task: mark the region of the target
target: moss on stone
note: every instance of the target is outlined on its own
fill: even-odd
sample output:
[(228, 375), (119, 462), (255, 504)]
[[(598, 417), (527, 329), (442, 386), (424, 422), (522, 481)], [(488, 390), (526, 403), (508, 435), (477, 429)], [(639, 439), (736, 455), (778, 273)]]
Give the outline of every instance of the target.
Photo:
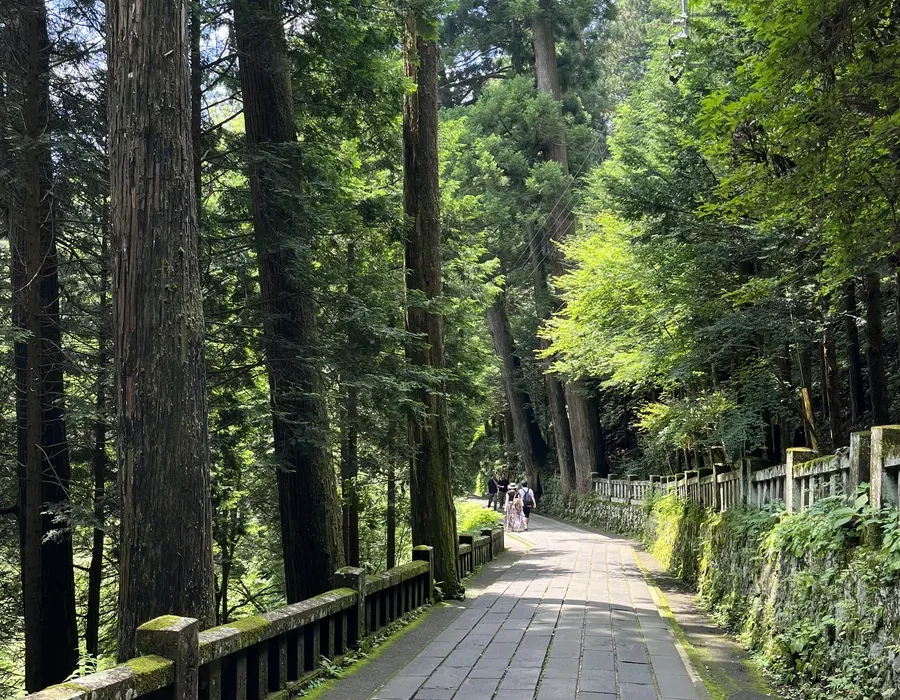
[(164, 686), (171, 682), (171, 676), (173, 675), (174, 665), (172, 661), (155, 655), (134, 658), (125, 664), (135, 675), (135, 681), (134, 688), (137, 696), (144, 695)]
[(139, 630), (152, 631), (167, 629), (181, 620), (178, 616), (170, 615), (165, 615), (149, 621), (145, 623), (138, 628)]
[[(58, 685), (58, 686), (68, 689), (81, 692), (89, 692), (91, 689), (74, 681), (68, 681)], [(52, 691), (52, 687), (47, 689)]]
[(234, 622), (229, 622), (227, 626), (231, 628), (238, 629), (241, 633), (241, 647), (247, 647), (256, 644), (261, 640), (263, 632), (272, 624), (261, 616), (250, 616), (252, 617), (243, 618)]

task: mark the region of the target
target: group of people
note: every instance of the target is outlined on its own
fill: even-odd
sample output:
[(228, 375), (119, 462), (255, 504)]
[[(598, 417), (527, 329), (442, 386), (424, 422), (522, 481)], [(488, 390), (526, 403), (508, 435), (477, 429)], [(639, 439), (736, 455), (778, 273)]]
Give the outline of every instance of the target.
[(528, 485), (527, 480), (511, 484), (505, 473), (499, 475), (491, 474), (488, 484), (488, 508), (506, 512), (506, 530), (513, 532), (527, 531), (530, 513), (537, 508), (534, 492)]

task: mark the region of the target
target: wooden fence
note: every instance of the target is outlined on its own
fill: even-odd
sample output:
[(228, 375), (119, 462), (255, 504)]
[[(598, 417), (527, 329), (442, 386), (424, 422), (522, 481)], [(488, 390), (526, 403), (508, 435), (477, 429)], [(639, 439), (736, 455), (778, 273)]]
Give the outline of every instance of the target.
[[(334, 589), (318, 596), (267, 613), (201, 631), (197, 620), (173, 616), (160, 617), (139, 627), (135, 638), (139, 656), (118, 666), (31, 694), (25, 700), (214, 700), (273, 700), (291, 697), (291, 691), (320, 671), (323, 658), (334, 662), (366, 638), (402, 616), (433, 601), (433, 548), (420, 546), (413, 549), (413, 561), (380, 574), (367, 575), (359, 568), (346, 567), (334, 574)], [(459, 555), (461, 578), (500, 554), (504, 548), (503, 529), (498, 528), (460, 536)]]
[(618, 503), (640, 503), (652, 491), (672, 493), (718, 511), (744, 506), (762, 507), (781, 501), (790, 513), (810, 508), (817, 501), (832, 496), (853, 497), (860, 484), (869, 483), (871, 504), (875, 507), (900, 506), (900, 489), (897, 484), (900, 473), (900, 425), (877, 426), (870, 430), (852, 433), (849, 447), (838, 450), (835, 454), (821, 457), (815, 451), (805, 448), (788, 448), (786, 464), (759, 468), (754, 460), (745, 459), (732, 466), (716, 465), (710, 468), (666, 476), (654, 475), (645, 480), (595, 476), (593, 480), (594, 493)]

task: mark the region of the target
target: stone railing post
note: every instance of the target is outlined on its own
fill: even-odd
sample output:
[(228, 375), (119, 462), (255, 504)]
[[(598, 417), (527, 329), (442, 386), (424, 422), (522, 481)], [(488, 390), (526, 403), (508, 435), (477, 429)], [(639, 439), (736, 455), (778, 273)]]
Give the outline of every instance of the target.
[(625, 500), (626, 504), (631, 504), (634, 498), (634, 487), (632, 483), (634, 477), (630, 474), (625, 477), (626, 484), (625, 485)]
[(335, 572), (333, 578), (333, 584), (335, 588), (348, 588), (356, 591), (358, 596), (356, 608), (353, 612), (347, 626), (349, 639), (345, 640), (346, 644), (356, 648), (366, 635), (365, 594), (365, 573), (363, 569), (354, 567), (344, 567)]
[(174, 691), (170, 697), (174, 700), (194, 700), (198, 697), (199, 667), (199, 621), (191, 618), (172, 616), (163, 616), (150, 621), (137, 628), (135, 639), (136, 650), (143, 655), (155, 655), (174, 661), (175, 676)]
[(613, 482), (616, 476), (615, 474), (611, 473), (607, 475), (607, 499), (612, 500), (614, 496), (614, 487)]
[(788, 448), (786, 457), (785, 484), (785, 497), (786, 507), (788, 512), (798, 512), (801, 510), (802, 498), (802, 491), (799, 483), (795, 476), (795, 466), (811, 460), (817, 457), (818, 453), (814, 450), (810, 448)]
[(900, 425), (874, 426), (871, 431), (870, 473), (870, 500), (873, 507), (879, 509), (889, 505), (897, 505), (900, 501), (900, 493), (898, 493), (898, 466), (900, 466)]
[(745, 507), (752, 506), (755, 502), (754, 493), (753, 470), (751, 459), (743, 458), (739, 460), (737, 467), (740, 471), (739, 485), (741, 504)]
[(413, 548), (412, 555), (413, 561), (424, 561), (428, 563), (429, 570), (428, 575), (429, 584), (427, 588), (428, 602), (433, 604), (434, 600), (434, 556), (433, 547), (426, 545), (420, 545)]
[(658, 475), (650, 475), (649, 479), (651, 495), (660, 492), (661, 492), (660, 486), (661, 484), (661, 477)]
[[(685, 481), (684, 488), (684, 499), (694, 502), (694, 486), (699, 487), (699, 478), (700, 471), (697, 469), (693, 470), (688, 470), (684, 472), (684, 477)], [(689, 484), (688, 481), (697, 476), (698, 484), (694, 485)]]
[(871, 431), (861, 431), (851, 433), (850, 440), (850, 470), (848, 488), (848, 497), (853, 498), (855, 493), (862, 483), (871, 483), (871, 446), (872, 438)]
[(718, 481), (718, 475), (724, 473), (723, 466), (713, 462), (712, 467), (713, 504), (710, 504), (716, 513), (723, 511), (722, 503), (722, 499), (720, 491), (720, 487)]

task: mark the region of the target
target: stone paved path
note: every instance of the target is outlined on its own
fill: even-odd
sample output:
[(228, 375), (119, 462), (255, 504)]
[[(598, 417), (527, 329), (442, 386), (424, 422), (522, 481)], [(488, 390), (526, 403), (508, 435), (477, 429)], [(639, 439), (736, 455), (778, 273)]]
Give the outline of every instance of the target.
[(678, 700), (698, 700), (709, 695), (695, 687), (666, 623), (660, 616), (630, 546), (622, 540), (609, 538), (536, 517), (531, 531), (523, 534), (534, 546), (397, 675), (374, 695), (377, 700)]

